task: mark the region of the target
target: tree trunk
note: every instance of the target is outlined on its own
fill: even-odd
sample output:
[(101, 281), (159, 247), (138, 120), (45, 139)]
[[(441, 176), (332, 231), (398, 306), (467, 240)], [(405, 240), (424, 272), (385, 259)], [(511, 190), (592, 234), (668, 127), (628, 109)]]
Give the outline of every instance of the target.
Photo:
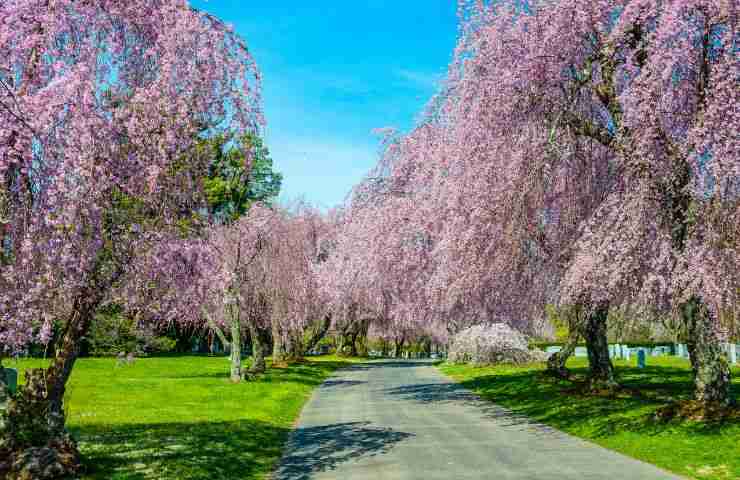
[(266, 346), (263, 333), (252, 323), (250, 321), (250, 334), (252, 341), (252, 363), (249, 372), (253, 374), (265, 373), (266, 369), (265, 354), (266, 350)]
[(356, 344), (358, 333), (352, 330), (347, 336), (345, 340), (345, 346), (349, 346), (350, 350), (346, 354), (346, 356), (351, 357), (357, 357), (357, 346)]
[(79, 346), (83, 337), (87, 334), (94, 314), (102, 301), (103, 288), (85, 288), (74, 301), (72, 311), (57, 347), (54, 361), (46, 370), (34, 369), (26, 372), (26, 384), (17, 395), (7, 403), (7, 424), (0, 439), (0, 458), (12, 458), (14, 463), (0, 461), (0, 478), (23, 478), (46, 479), (59, 478), (77, 474), (81, 467), (80, 455), (76, 443), (66, 431), (63, 401), (67, 384), (79, 353)]
[(309, 337), (305, 344), (304, 349), (304, 353), (310, 351), (315, 348), (318, 343), (325, 337), (331, 325), (331, 314), (325, 314), (322, 318), (311, 332)]
[(614, 376), (614, 370), (609, 355), (607, 332), (607, 321), (609, 308), (608, 305), (598, 305), (595, 310), (589, 314), (584, 330), (584, 335), (588, 351), (589, 367), (588, 379), (587, 380), (591, 389), (612, 389), (616, 387), (617, 383)]
[(353, 338), (353, 356), (358, 356), (367, 357), (367, 334), (369, 326), (369, 320), (366, 319), (359, 322), (355, 331)]
[(394, 349), (393, 356), (396, 358), (400, 358), (402, 349), (405, 342), (405, 338), (401, 337), (399, 340), (398, 338), (394, 340)]
[[(339, 333), (338, 338), (337, 354), (341, 356), (353, 357), (357, 355), (357, 349), (356, 342), (358, 334), (354, 327), (355, 326), (349, 326)], [(347, 350), (348, 346), (350, 350)]]
[(298, 331), (288, 336), (288, 343), (286, 346), (286, 354), (288, 362), (298, 362), (302, 361), (304, 355), (305, 349), (305, 345), (303, 341), (303, 336), (302, 332)]
[(388, 342), (384, 339), (380, 339), (381, 345), (381, 356), (383, 357), (387, 357), (389, 353)]
[(272, 361), (273, 366), (284, 366), (287, 362), (289, 357), (286, 345), (278, 322), (273, 320), (272, 325), (273, 346)]
[(716, 404), (725, 407), (734, 403), (730, 390), (731, 378), (729, 363), (721, 347), (714, 320), (710, 311), (699, 298), (695, 297), (681, 306), (683, 318), (687, 328), (688, 337), (687, 346), (689, 351), (693, 374), (694, 390), (693, 394), (694, 400), (703, 404)]
[(579, 330), (574, 321), (570, 328), (568, 339), (566, 343), (560, 351), (552, 354), (548, 359), (546, 373), (559, 378), (568, 379), (570, 378), (570, 372), (566, 366), (567, 360), (572, 356), (581, 337)]
[(432, 349), (432, 342), (431, 338), (428, 338), (423, 341), (422, 352), (426, 359), (431, 357)]
[(239, 319), (239, 314), (232, 312), (231, 325), (231, 330), (230, 353), (231, 365), (230, 378), (233, 383), (239, 383), (242, 379), (242, 367), (241, 356), (242, 352), (241, 343), (241, 327)]

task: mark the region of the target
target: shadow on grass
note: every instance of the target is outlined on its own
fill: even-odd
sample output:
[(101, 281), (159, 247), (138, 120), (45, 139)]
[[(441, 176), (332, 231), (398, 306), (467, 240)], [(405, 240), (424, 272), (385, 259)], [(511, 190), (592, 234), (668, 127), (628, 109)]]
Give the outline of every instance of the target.
[[(587, 396), (574, 393), (573, 383), (547, 378), (538, 370), (507, 371), (500, 374), (484, 375), (461, 381), (460, 386), (469, 389), (495, 405), (482, 408), (486, 416), (510, 421), (520, 416), (528, 418), (534, 424), (544, 424), (563, 430), (586, 435), (591, 438), (602, 438), (628, 432), (651, 436), (670, 432), (678, 429), (692, 435), (706, 435), (710, 437), (721, 433), (726, 429), (737, 429), (740, 425), (735, 421), (722, 424), (691, 422), (665, 424), (653, 420), (652, 415), (657, 408), (667, 403), (666, 398), (681, 399), (690, 397), (692, 387), (690, 370), (659, 366), (642, 369), (623, 367), (617, 368), (620, 384), (639, 393), (639, 396), (619, 395), (612, 397)], [(585, 376), (587, 369), (573, 369), (574, 373)], [(736, 396), (738, 393), (737, 383), (732, 387)]]
[[(343, 362), (335, 362), (328, 361), (324, 362), (310, 362), (290, 364), (289, 366), (280, 368), (272, 368), (270, 365), (263, 374), (259, 374), (254, 380), (244, 380), (248, 381), (268, 383), (285, 382), (291, 382), (305, 384), (311, 386), (318, 386), (332, 372), (338, 369), (346, 367), (351, 364)], [(196, 372), (169, 374), (161, 375), (161, 378), (180, 379), (196, 379), (200, 378), (207, 379), (220, 379), (229, 380), (230, 374), (228, 362), (224, 362), (224, 366), (222, 370), (213, 371), (212, 369), (200, 372)], [(242, 366), (245, 372), (249, 372), (249, 362)]]
[(295, 431), (288, 443), (287, 452), (281, 461), (274, 476), (274, 480), (307, 480), (315, 473), (334, 470), (343, 463), (384, 454), (388, 452), (394, 445), (412, 436), (412, 434), (374, 426), (368, 422), (351, 422), (312, 427), (300, 428)]
[(194, 480), (246, 478), (253, 478), (269, 472), (282, 451), (282, 447), (289, 434), (289, 430), (269, 423), (252, 420), (230, 422), (146, 424), (87, 427), (76, 428), (72, 431), (80, 440), (86, 467), (85, 479), (94, 480), (112, 479), (127, 480), (143, 480), (169, 478)]

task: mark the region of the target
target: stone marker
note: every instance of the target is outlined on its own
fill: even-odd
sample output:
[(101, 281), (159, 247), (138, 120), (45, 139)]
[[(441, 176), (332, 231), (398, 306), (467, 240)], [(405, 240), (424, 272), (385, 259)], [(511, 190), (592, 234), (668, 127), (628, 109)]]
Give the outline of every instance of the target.
[(629, 347), (626, 345), (622, 345), (621, 347), (622, 351), (622, 355), (623, 359), (628, 361), (630, 358), (630, 352), (631, 354)]
[(637, 351), (637, 364), (638, 368), (645, 368), (646, 366), (646, 353), (645, 349), (641, 348)]
[(588, 356), (588, 352), (586, 347), (576, 347), (574, 353), (575, 357), (586, 357)]
[(5, 382), (7, 386), (11, 393), (15, 393), (17, 389), (18, 377), (18, 372), (16, 369), (8, 368), (4, 368), (5, 376)]

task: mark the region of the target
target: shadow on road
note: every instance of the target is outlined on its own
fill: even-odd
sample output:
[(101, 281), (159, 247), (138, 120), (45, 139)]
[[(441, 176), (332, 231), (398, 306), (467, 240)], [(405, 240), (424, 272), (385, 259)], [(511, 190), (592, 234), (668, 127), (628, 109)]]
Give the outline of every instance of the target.
[(366, 363), (356, 364), (347, 367), (346, 370), (364, 370), (382, 368), (407, 368), (425, 366), (432, 366), (441, 362), (441, 360), (435, 360), (429, 359), (423, 360), (412, 360), (390, 359), (384, 360), (371, 360)]
[(414, 435), (388, 428), (374, 427), (368, 422), (351, 422), (304, 428), (300, 428), (293, 433), (287, 447), (287, 453), (281, 461), (274, 476), (275, 480), (308, 480), (314, 473), (336, 469), (342, 463), (387, 453), (396, 444)]
[(368, 383), (365, 381), (349, 380), (337, 379), (335, 380), (328, 380), (321, 384), (319, 388), (325, 389), (337, 387), (349, 387)]
[(403, 385), (398, 387), (385, 389), (384, 393), (391, 396), (396, 396), (400, 399), (425, 403), (438, 402), (463, 401), (469, 402), (476, 401), (477, 397), (460, 385), (455, 383), (431, 383), (429, 384), (421, 384)]
[(555, 437), (563, 436), (562, 432), (498, 405), (483, 400), (460, 384), (454, 383), (430, 383), (422, 384), (407, 385), (383, 390), (386, 395), (399, 397), (399, 399), (423, 403), (456, 402), (474, 407), (480, 411), (483, 418), (496, 421), (501, 428), (513, 428), (519, 430), (526, 430), (537, 434)]

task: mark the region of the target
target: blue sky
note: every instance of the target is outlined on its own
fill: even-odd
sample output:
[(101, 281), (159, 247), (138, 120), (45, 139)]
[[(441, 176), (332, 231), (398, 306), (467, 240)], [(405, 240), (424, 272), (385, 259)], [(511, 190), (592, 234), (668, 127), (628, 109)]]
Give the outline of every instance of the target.
[(445, 74), (455, 43), (457, 33), (456, 0), (315, 0), (311, 2), (296, 0), (193, 0), (193, 5), (214, 14), (232, 25), (246, 40), (264, 76), (263, 93), (267, 124), (266, 141), (278, 170), (284, 173), (283, 199), (302, 197), (322, 207), (331, 207), (341, 202), (351, 188), (376, 161), (379, 140), (371, 133), (373, 128), (392, 126), (408, 130)]

